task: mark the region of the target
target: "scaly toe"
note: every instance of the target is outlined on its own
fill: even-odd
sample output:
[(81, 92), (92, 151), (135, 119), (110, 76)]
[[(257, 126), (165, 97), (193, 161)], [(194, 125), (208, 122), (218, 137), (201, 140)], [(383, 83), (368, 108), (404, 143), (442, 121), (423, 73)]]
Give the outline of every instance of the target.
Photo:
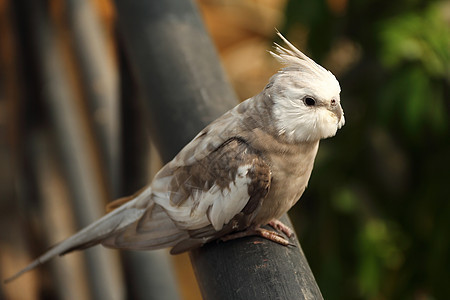
[(269, 225), (275, 229), (282, 232), (288, 236), (289, 238), (293, 236), (294, 234), (293, 230), (280, 221), (276, 219), (272, 219), (268, 224)]

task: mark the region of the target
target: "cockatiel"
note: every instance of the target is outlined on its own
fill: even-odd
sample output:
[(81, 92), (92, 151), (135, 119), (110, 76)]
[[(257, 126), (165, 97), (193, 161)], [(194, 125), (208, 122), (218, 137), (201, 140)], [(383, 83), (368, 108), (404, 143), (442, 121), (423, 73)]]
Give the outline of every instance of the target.
[(176, 157), (159, 171), (151, 183), (133, 196), (115, 201), (111, 206), (113, 210), (100, 219), (54, 247), (8, 280), (13, 279), (47, 261), (52, 257), (99, 244), (112, 248), (148, 250), (172, 247), (171, 253), (175, 254), (190, 250), (217, 239), (225, 240), (252, 235), (259, 235), (284, 245), (290, 244), (281, 234), (260, 227), (268, 224), (290, 236), (292, 231), (277, 220), (295, 204), (304, 192), (311, 174), (320, 139), (331, 137), (345, 124), (344, 114), (340, 102), (340, 86), (334, 75), (306, 56), (279, 33), (280, 38), (286, 43), (287, 49), (275, 44), (276, 53), (269, 52), (286, 67), (273, 76), (261, 93), (241, 103), (210, 124), (182, 149)]

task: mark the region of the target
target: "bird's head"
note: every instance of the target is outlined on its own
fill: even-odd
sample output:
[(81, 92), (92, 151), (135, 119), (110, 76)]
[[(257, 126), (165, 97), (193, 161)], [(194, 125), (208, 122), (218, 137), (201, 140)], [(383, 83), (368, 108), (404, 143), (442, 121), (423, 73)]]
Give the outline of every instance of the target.
[(345, 123), (344, 113), (340, 103), (340, 84), (332, 73), (316, 63), (304, 54), (278, 33), (289, 49), (284, 48), (275, 43), (276, 53), (270, 52), (274, 57), (286, 66), (272, 77), (266, 88), (273, 102), (273, 114), (278, 132), (290, 140), (298, 142), (313, 141), (333, 136)]

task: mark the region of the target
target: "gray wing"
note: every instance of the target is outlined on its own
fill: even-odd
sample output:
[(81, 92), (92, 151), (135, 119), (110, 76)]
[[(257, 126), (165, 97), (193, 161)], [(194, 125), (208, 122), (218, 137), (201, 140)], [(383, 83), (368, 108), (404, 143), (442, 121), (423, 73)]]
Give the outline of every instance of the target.
[(146, 213), (130, 227), (105, 241), (104, 245), (117, 248), (150, 249), (169, 247), (184, 241), (192, 241), (193, 237), (202, 239), (203, 243), (227, 231), (230, 223), (236, 223), (238, 218), (243, 219), (233, 228), (238, 229), (251, 219), (269, 187), (270, 177), (270, 168), (264, 161), (263, 157), (241, 137), (249, 135), (252, 131), (246, 123), (251, 104), (251, 99), (241, 103), (205, 128), (187, 145), (182, 149), (178, 155), (158, 172), (149, 188), (151, 192), (149, 197), (142, 197), (132, 206), (141, 209), (146, 209)]
[(170, 163), (171, 167), (180, 166), (184, 166), (194, 164), (207, 156), (221, 146), (225, 142), (231, 138), (245, 135), (245, 132), (253, 130), (252, 128), (248, 128), (247, 119), (255, 113), (252, 103), (254, 103), (255, 99), (251, 98), (242, 102), (203, 129), (191, 142), (186, 145)]
[(133, 249), (151, 249), (174, 246), (171, 253), (180, 253), (199, 246), (232, 231), (242, 230), (250, 225), (270, 187), (270, 168), (265, 162), (262, 156), (244, 141), (238, 138), (231, 138), (218, 147), (208, 155), (191, 165), (180, 166), (166, 165), (156, 176), (151, 186), (151, 199), (152, 204), (141, 218), (127, 229), (109, 238), (103, 244), (111, 247)]

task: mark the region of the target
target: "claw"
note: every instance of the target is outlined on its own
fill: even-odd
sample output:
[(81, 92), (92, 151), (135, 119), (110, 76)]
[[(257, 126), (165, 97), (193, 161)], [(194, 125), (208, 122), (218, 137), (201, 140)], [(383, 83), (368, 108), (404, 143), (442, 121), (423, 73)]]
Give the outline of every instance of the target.
[(223, 241), (227, 241), (231, 240), (248, 236), (259, 236), (277, 243), (286, 246), (295, 246), (278, 233), (273, 231), (258, 227), (251, 227), (243, 231), (242, 231), (224, 236), (220, 239)]
[(269, 225), (275, 229), (282, 232), (288, 236), (289, 238), (293, 236), (294, 234), (293, 230), (280, 221), (276, 219), (272, 219), (268, 224)]
[(256, 228), (258, 229), (257, 234), (258, 235), (267, 239), (273, 241), (282, 245), (287, 246), (291, 244), (290, 242), (283, 237), (278, 233), (273, 231), (261, 228)]

